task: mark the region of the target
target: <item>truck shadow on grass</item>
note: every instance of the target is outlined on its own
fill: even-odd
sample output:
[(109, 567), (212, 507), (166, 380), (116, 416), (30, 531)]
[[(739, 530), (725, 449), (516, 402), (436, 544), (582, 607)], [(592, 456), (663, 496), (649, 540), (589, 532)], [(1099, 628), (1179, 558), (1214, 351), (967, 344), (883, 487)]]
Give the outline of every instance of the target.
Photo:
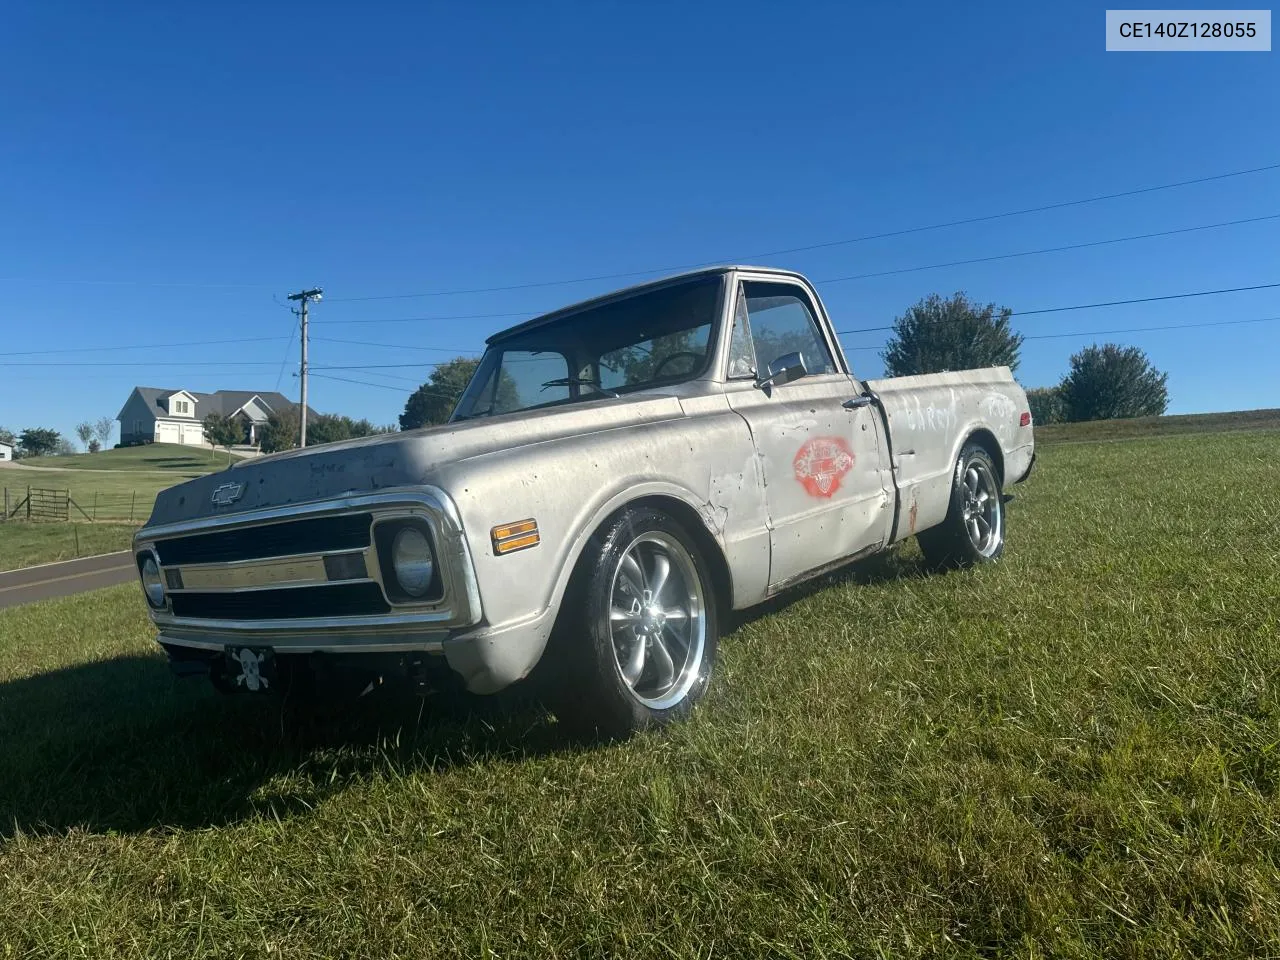
[[(518, 687), (493, 698), (446, 692), (423, 698), (393, 683), (370, 696), (319, 714), (270, 697), (219, 696), (200, 678), (177, 680), (160, 655), (133, 655), (78, 665), (0, 684), (0, 841), (21, 834), (55, 833), (70, 830), (137, 832), (157, 828), (195, 828), (223, 825), (260, 815), (284, 818), (303, 814), (347, 785), (384, 771), (441, 770), (499, 759), (517, 760), (595, 747), (564, 734), (530, 689)], [(729, 619), (726, 634), (757, 618), (778, 612), (816, 592), (839, 583), (877, 583), (924, 575), (918, 557), (903, 557), (895, 551), (823, 576)]]
[(343, 787), (380, 770), (442, 769), (498, 758), (522, 758), (582, 747), (557, 735), (554, 721), (526, 696), (478, 699), (450, 693), (424, 700), (394, 686), (327, 714), (291, 710), (278, 699), (217, 695), (200, 679), (175, 680), (162, 657), (137, 655), (75, 666), (0, 684), (0, 843), (18, 833), (39, 834), (71, 830), (135, 832), (156, 828), (195, 828), (233, 823), (259, 814), (284, 818), (304, 812)]

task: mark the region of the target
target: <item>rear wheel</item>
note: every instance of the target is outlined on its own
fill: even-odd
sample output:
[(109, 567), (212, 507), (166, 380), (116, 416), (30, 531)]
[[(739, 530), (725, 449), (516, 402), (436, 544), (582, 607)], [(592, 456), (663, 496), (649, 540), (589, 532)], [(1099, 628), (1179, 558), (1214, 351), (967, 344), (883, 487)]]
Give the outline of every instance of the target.
[(981, 446), (970, 442), (963, 448), (956, 464), (948, 513), (942, 524), (918, 534), (917, 539), (928, 564), (935, 569), (954, 569), (995, 561), (1002, 555), (1005, 543), (1005, 519), (1003, 494), (998, 472), (989, 453)]
[(687, 715), (706, 690), (714, 663), (718, 634), (714, 588), (709, 569), (694, 539), (675, 519), (655, 509), (635, 509), (622, 512), (594, 536), (584, 553), (562, 611), (555, 643), (555, 710), (561, 721), (578, 733), (621, 739), (648, 727), (664, 725)]

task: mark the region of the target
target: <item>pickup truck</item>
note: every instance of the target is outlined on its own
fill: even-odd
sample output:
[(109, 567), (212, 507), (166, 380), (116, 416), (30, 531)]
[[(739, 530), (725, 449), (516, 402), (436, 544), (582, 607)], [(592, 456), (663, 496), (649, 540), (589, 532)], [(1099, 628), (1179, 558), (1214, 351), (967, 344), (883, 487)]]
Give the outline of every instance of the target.
[(953, 568), (995, 562), (1005, 547), (1007, 486), (1026, 479), (1035, 459), (1027, 398), (1007, 367), (863, 381), (850, 368), (821, 299), (803, 275), (776, 269), (727, 265), (647, 283), (561, 309), (495, 334), (447, 424), (250, 459), (164, 491), (133, 544), (147, 608), (175, 672), (207, 674), (220, 690), (276, 691), (322, 672), (375, 677), (402, 670), (428, 688), (444, 676), (476, 693), (495, 693), (537, 672), (556, 714), (569, 727), (617, 738), (685, 716), (711, 682), (719, 633), (731, 611), (752, 607), (789, 587), (914, 536), (931, 566)]

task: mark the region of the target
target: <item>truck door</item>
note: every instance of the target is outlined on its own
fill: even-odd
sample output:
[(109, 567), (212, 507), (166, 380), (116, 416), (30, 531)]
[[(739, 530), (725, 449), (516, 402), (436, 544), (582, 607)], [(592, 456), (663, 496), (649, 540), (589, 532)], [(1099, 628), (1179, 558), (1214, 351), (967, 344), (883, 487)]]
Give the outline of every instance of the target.
[[(771, 532), (770, 589), (774, 589), (810, 571), (885, 542), (893, 514), (892, 485), (877, 412), (871, 406), (844, 406), (862, 392), (859, 384), (841, 368), (827, 340), (808, 292), (796, 283), (744, 279), (737, 288), (726, 389), (730, 406), (747, 421), (762, 466)], [(756, 386), (756, 371), (765, 371), (773, 360), (795, 350), (802, 354), (808, 373), (798, 380), (765, 389)]]

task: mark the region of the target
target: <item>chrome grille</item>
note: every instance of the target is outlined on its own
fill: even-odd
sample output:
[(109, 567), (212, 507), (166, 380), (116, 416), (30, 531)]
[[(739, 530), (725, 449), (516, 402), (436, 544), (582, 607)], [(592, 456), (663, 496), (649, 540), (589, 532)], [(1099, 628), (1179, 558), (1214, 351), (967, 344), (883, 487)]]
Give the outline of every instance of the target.
[(227, 562), (358, 549), (370, 546), (371, 513), (356, 513), (303, 519), (193, 535), (156, 541), (161, 566)]

